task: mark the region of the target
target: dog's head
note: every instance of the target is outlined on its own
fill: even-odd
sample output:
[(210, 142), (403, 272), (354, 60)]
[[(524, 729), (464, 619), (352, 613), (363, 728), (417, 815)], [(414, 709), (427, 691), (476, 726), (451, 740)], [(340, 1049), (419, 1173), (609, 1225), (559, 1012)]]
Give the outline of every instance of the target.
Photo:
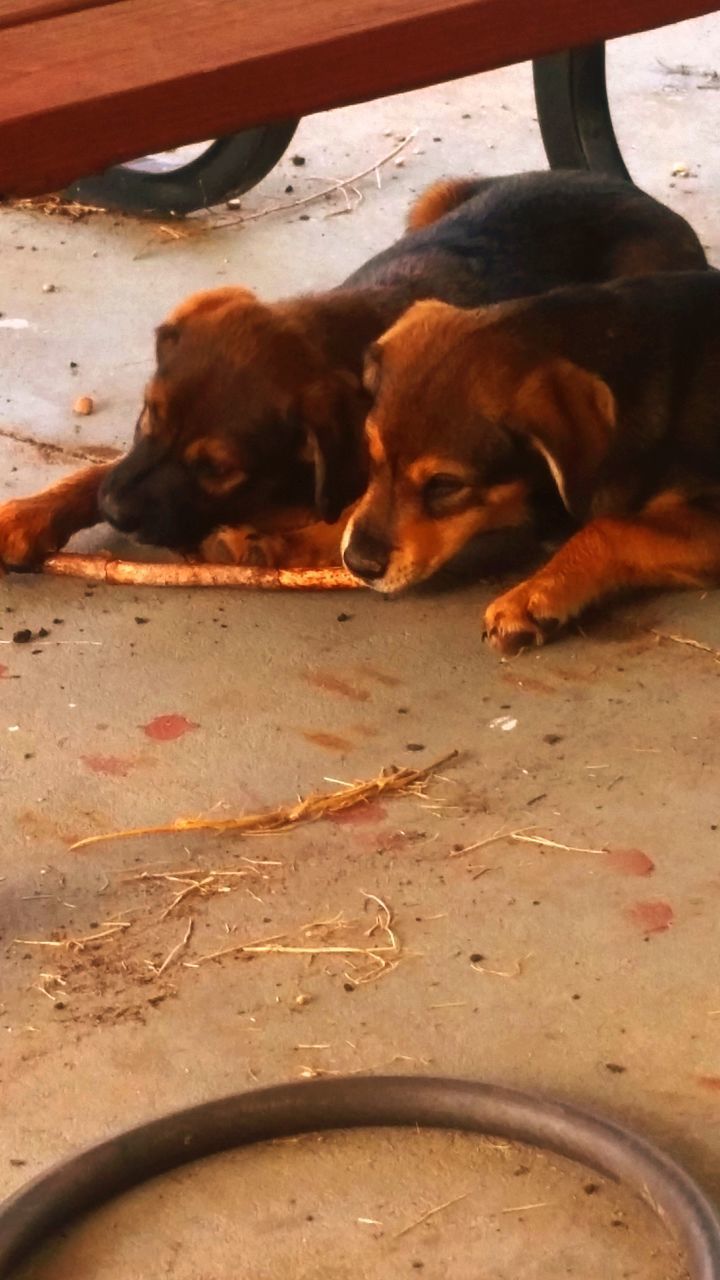
[(494, 306), (471, 314), (434, 301), (417, 304), (367, 352), (365, 383), (373, 401), (365, 426), (371, 468), (369, 484), (344, 533), (343, 553), (346, 566), (375, 589), (391, 595), (429, 577), (479, 534), (524, 525), (531, 517), (533, 496), (553, 479), (565, 507), (574, 517), (583, 518), (614, 422), (614, 398), (602, 380), (562, 358), (541, 358), (516, 331), (517, 304)]
[(329, 369), (318, 347), (306, 333), (288, 305), (264, 305), (247, 289), (225, 288), (194, 295), (175, 310), (156, 332), (157, 367), (148, 385), (130, 451), (107, 476), (101, 495), (101, 512), (114, 526), (147, 542), (184, 549), (195, 548), (216, 526), (248, 523), (272, 515), (273, 508), (291, 506), (314, 508), (322, 518), (333, 521), (363, 485), (354, 444), (367, 403), (359, 380), (349, 372)]

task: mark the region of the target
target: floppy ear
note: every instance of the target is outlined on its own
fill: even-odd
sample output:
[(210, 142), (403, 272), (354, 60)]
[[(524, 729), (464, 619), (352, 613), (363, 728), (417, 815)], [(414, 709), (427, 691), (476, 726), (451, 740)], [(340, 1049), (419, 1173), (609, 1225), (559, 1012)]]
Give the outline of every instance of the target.
[(349, 373), (337, 371), (305, 388), (301, 396), (300, 415), (307, 434), (315, 470), (315, 504), (321, 518), (328, 523), (334, 523), (342, 513), (364, 490), (367, 473), (367, 465), (363, 426), (370, 399), (358, 379)]
[(586, 515), (601, 468), (612, 442), (616, 421), (616, 402), (610, 387), (598, 376), (567, 360), (557, 359), (534, 370), (521, 384), (515, 402), (521, 425), (528, 434), (532, 443), (545, 458), (566, 509), (577, 518)]

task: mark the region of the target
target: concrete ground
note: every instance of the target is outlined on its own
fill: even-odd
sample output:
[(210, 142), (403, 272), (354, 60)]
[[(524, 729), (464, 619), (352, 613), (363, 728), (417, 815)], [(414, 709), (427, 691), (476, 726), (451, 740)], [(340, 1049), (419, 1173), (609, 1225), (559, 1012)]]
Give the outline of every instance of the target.
[[(718, 648), (720, 600), (711, 594), (662, 595), (618, 606), (548, 650), (503, 663), (480, 644), (480, 613), (498, 585), (490, 581), (386, 603), (371, 594), (311, 597), (141, 591), (15, 576), (0, 585), (0, 935), (3, 945), (0, 1188), (7, 1193), (77, 1147), (170, 1109), (260, 1084), (348, 1072), (449, 1073), (541, 1091), (610, 1113), (664, 1144), (713, 1192), (720, 1193), (720, 991), (718, 987), (719, 657), (656, 635), (658, 631)], [(492, 173), (543, 166), (527, 65), (304, 121), (286, 161), (241, 204), (247, 214), (366, 168), (417, 127), (402, 161), (359, 183), (364, 202), (348, 214), (340, 197), (219, 231), (204, 217), (174, 229), (105, 215), (75, 221), (17, 208), (0, 212), (1, 490), (9, 497), (72, 469), (71, 451), (110, 452), (127, 442), (152, 354), (151, 330), (169, 306), (194, 288), (238, 280), (270, 297), (334, 283), (399, 232), (410, 197), (439, 174)], [(314, 1138), (228, 1156), (179, 1173), (110, 1206), (52, 1246), (23, 1273), (27, 1280), (139, 1280), (151, 1274), (191, 1280), (389, 1276), (678, 1280), (687, 1273), (674, 1245), (643, 1205), (590, 1172), (501, 1142), (411, 1132)], [(629, 165), (640, 182), (691, 219), (720, 264), (717, 47), (718, 17), (621, 42), (611, 50), (611, 92)], [(226, 816), (375, 775), (387, 764), (421, 767), (455, 748), (461, 754), (421, 796), (385, 798), (346, 817), (260, 840), (181, 834), (121, 840), (72, 853), (76, 838), (201, 813)], [(393, 945), (388, 934), (367, 935), (382, 907), (392, 908), (396, 950), (379, 979), (367, 956), (268, 954), (203, 961), (211, 952), (270, 936), (307, 947)], [(561, 847), (507, 840), (468, 849), (498, 832), (528, 828)], [(77, 420), (71, 406), (80, 393), (96, 397), (96, 415)], [(52, 944), (104, 932), (83, 949)], [(142, 873), (193, 873), (180, 880), (139, 878)], [(29, 627), (36, 638), (18, 645), (12, 635)], [(110, 545), (100, 529), (84, 545)]]

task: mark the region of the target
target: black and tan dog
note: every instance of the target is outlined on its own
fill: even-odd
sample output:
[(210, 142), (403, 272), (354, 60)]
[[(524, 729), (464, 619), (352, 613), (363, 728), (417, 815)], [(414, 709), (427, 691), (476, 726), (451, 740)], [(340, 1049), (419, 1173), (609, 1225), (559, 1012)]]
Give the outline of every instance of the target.
[[(88, 468), (35, 497), (0, 507), (0, 563), (24, 565), (61, 546), (78, 529), (104, 519), (141, 540), (191, 552), (203, 544), (206, 557), (307, 565), (338, 558), (342, 513), (363, 491), (367, 477), (362, 428), (367, 402), (361, 383), (364, 351), (417, 299), (436, 298), (465, 307), (534, 294), (558, 285), (658, 270), (705, 267), (705, 255), (693, 231), (682, 218), (627, 183), (579, 173), (538, 173), (492, 179), (445, 182), (429, 189), (411, 211), (408, 233), (333, 291), (265, 305), (245, 289), (225, 288), (195, 295), (179, 306), (157, 332), (157, 369), (148, 386), (132, 449), (117, 465)], [(261, 543), (232, 526), (250, 524), (266, 535)], [(224, 526), (224, 533), (205, 542), (212, 531)]]
[(488, 531), (544, 520), (558, 496), (578, 530), (539, 571), (492, 603), (485, 615), (486, 634), (505, 653), (544, 640), (594, 601), (623, 588), (720, 585), (720, 271), (657, 274), (598, 286), (570, 287), (533, 298), (466, 312), (434, 301), (417, 304), (368, 352), (366, 382), (375, 399), (366, 426), (371, 461), (369, 487), (349, 521), (344, 540), (344, 562), (379, 591), (392, 594), (430, 576), (471, 538)]

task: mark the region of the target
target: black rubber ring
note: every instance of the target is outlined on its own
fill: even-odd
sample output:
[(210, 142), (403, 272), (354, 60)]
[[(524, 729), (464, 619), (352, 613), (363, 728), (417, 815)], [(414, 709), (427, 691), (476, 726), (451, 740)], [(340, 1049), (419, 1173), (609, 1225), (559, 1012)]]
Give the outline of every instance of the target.
[(188, 1162), (251, 1143), (318, 1131), (364, 1127), (405, 1126), (477, 1132), (535, 1145), (577, 1161), (627, 1185), (655, 1210), (685, 1248), (693, 1280), (720, 1280), (720, 1220), (714, 1206), (685, 1171), (654, 1145), (615, 1123), (567, 1105), (495, 1086), (445, 1078), (372, 1076), (289, 1084), (236, 1095), (170, 1114), (113, 1137), (70, 1158), (39, 1177), (0, 1206), (0, 1279), (7, 1280), (13, 1266), (76, 1216), (150, 1178)]

